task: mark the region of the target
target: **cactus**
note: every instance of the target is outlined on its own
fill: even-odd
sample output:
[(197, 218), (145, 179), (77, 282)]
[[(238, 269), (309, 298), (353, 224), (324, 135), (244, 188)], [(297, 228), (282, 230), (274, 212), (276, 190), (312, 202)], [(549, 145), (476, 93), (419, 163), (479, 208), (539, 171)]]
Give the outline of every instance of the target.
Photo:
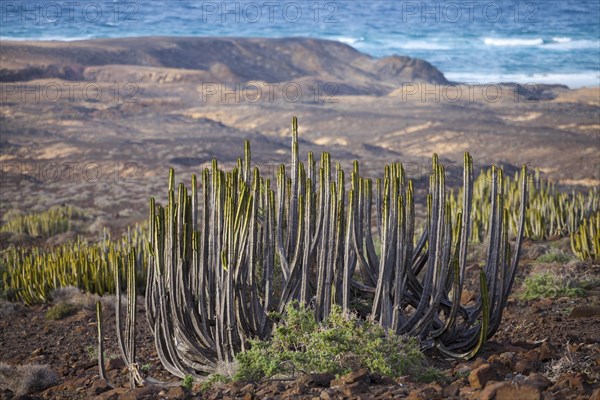
[(59, 207), (53, 207), (46, 211), (39, 213), (23, 215), (18, 214), (14, 215), (10, 213), (6, 216), (7, 220), (0, 228), (0, 232), (7, 232), (22, 233), (36, 237), (48, 237), (65, 232), (71, 229), (72, 220), (84, 216), (83, 212), (71, 206), (63, 206)]
[[(417, 238), (413, 187), (400, 163), (385, 166), (383, 179), (373, 181), (360, 175), (358, 163), (354, 164), (347, 189), (344, 172), (338, 164), (332, 164), (328, 153), (323, 153), (318, 167), (310, 152), (306, 164), (299, 159), (297, 122), (295, 117), (292, 124), (292, 159), (290, 171), (280, 166), (273, 189), (270, 180), (250, 165), (250, 143), (244, 143), (245, 156), (230, 172), (220, 169), (216, 160), (202, 172), (200, 181), (193, 175), (191, 192), (181, 183), (176, 190), (174, 170), (169, 173), (168, 203), (163, 207), (150, 199), (149, 253), (146, 292), (146, 312), (161, 362), (168, 371), (181, 378), (188, 376), (197, 378), (214, 370), (218, 362), (232, 361), (251, 339), (268, 339), (274, 326), (268, 312), (282, 310), (293, 301), (313, 306), (317, 322), (326, 319), (334, 303), (349, 311), (357, 298), (371, 300), (371, 318), (398, 334), (409, 333), (419, 337), (424, 345), (457, 357), (471, 358), (497, 330), (516, 274), (526, 217), (527, 193), (526, 168), (522, 169), (519, 187), (507, 187), (501, 169), (492, 168), (488, 187), (474, 185), (472, 157), (465, 153), (462, 201), (448, 198), (445, 187), (445, 170), (434, 154), (428, 196), (427, 219), (421, 235)], [(465, 274), (469, 242), (472, 234), (487, 235), (487, 257), (479, 278), (481, 287), (474, 305), (460, 305), (461, 292), (467, 281)], [(471, 231), (472, 214), (488, 219), (485, 229)], [(486, 195), (490, 198), (482, 210), (472, 205), (474, 197)], [(514, 245), (509, 242), (510, 227), (516, 230)], [(507, 190), (517, 193), (518, 197), (507, 201)]]
[(102, 240), (94, 245), (81, 239), (48, 249), (37, 247), (31, 249), (21, 248), (10, 248), (3, 253), (1, 260), (3, 266), (2, 289), (13, 294), (15, 300), (20, 300), (28, 305), (49, 301), (51, 292), (58, 287), (75, 286), (85, 291), (102, 295), (115, 292), (115, 271), (119, 271), (119, 276), (125, 281), (130, 247), (136, 248), (136, 278), (143, 282), (146, 276), (144, 260), (147, 252), (146, 235), (142, 226), (129, 231), (127, 236), (120, 240), (112, 240), (106, 231)]
[(600, 211), (588, 218), (584, 218), (576, 231), (571, 234), (571, 247), (574, 254), (582, 260), (600, 261)]
[[(534, 240), (545, 240), (551, 237), (565, 237), (574, 233), (583, 219), (600, 210), (600, 194), (597, 187), (590, 188), (587, 194), (573, 191), (569, 193), (559, 192), (552, 183), (546, 181), (540, 177), (539, 170), (533, 175), (526, 178), (535, 182), (530, 192), (526, 215), (524, 236)], [(474, 183), (474, 194), (473, 198), (474, 206), (472, 212), (473, 234), (472, 240), (476, 243), (483, 243), (489, 224), (488, 216), (491, 204), (488, 188), (491, 177), (491, 170), (483, 170)], [(513, 178), (508, 177), (504, 178), (503, 190), (505, 194), (504, 199), (509, 212), (510, 236), (515, 237), (517, 233), (519, 219), (518, 206), (520, 199), (519, 182), (524, 178), (518, 171)], [(459, 201), (462, 191), (449, 193), (448, 200), (451, 206), (453, 216), (461, 209)]]

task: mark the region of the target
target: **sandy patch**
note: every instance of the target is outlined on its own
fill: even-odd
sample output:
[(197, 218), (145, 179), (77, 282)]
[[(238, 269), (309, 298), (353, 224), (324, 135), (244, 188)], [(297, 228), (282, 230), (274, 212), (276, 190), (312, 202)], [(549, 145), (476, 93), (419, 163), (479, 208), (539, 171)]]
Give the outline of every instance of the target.
[(512, 122), (522, 122), (534, 120), (538, 118), (542, 115), (542, 113), (536, 112), (531, 112), (533, 113), (528, 113), (524, 115), (518, 116), (502, 116), (501, 119)]
[(585, 179), (566, 179), (560, 180), (560, 183), (566, 185), (576, 185), (589, 187), (600, 186), (600, 180), (596, 179), (591, 179), (587, 178)]
[(348, 141), (344, 138), (340, 137), (322, 137), (315, 140), (314, 143), (318, 145), (340, 145), (344, 146), (348, 145)]
[(79, 153), (79, 149), (75, 147), (71, 146), (67, 146), (63, 144), (53, 144), (55, 145), (50, 145), (41, 150), (37, 153), (36, 158), (45, 160), (59, 158), (68, 156)]

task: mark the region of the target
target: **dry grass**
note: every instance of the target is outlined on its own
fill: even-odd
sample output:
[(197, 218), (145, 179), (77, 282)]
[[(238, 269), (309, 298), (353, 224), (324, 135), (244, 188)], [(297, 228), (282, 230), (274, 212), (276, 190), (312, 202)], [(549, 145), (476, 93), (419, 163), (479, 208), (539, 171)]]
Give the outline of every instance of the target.
[(4, 389), (8, 389), (13, 392), (16, 396), (20, 396), (38, 392), (58, 383), (57, 375), (46, 365), (29, 364), (14, 366), (0, 362), (0, 388)]

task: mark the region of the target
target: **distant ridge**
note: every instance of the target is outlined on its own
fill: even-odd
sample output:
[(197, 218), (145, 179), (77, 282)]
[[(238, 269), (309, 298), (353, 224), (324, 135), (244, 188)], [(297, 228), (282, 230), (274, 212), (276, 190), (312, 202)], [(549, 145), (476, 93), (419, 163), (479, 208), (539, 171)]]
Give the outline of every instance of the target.
[(313, 81), (338, 83), (342, 94), (385, 94), (396, 88), (403, 82), (448, 83), (444, 75), (427, 61), (403, 56), (394, 56), (377, 59), (360, 52), (346, 44), (333, 41), (308, 38), (286, 38), (276, 39), (254, 38), (168, 37), (139, 37), (135, 38), (99, 39), (65, 42), (19, 41), (2, 41), (2, 62), (0, 66), (0, 82), (12, 82), (51, 78), (75, 81), (127, 81), (168, 83), (173, 82), (236, 82), (259, 81), (271, 83), (297, 81), (305, 83)]

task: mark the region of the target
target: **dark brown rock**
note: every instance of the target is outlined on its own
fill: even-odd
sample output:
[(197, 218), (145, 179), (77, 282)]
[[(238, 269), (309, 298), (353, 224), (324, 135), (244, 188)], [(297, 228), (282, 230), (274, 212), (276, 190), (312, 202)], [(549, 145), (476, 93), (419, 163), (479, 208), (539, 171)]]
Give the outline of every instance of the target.
[(540, 347), (538, 350), (539, 352), (539, 360), (543, 362), (545, 362), (550, 360), (555, 357), (557, 351), (555, 347), (551, 345), (548, 341), (545, 341)]
[(538, 371), (539, 368), (541, 363), (537, 360), (526, 359), (522, 359), (522, 360), (517, 361), (514, 366), (514, 372), (516, 372), (524, 375), (528, 375), (532, 372)]
[(480, 389), (485, 387), (488, 381), (496, 379), (497, 375), (496, 369), (492, 365), (488, 364), (484, 364), (470, 372), (468, 379), (471, 387), (475, 389)]
[(366, 384), (362, 381), (356, 381), (356, 382), (348, 384), (345, 385), (339, 388), (339, 389), (344, 395), (349, 397), (353, 397), (366, 392), (368, 391), (368, 388)]
[(538, 373), (532, 373), (525, 381), (526, 384), (533, 386), (543, 391), (551, 385), (552, 383), (547, 377), (542, 374)]
[(126, 366), (125, 365), (123, 361), (119, 356), (118, 358), (110, 359), (109, 359), (107, 364), (106, 367), (107, 370), (114, 370), (121, 369)]
[(313, 387), (329, 387), (331, 382), (336, 377), (332, 374), (324, 373), (314, 373), (305, 375), (298, 380), (298, 382), (301, 382), (308, 386)]
[(442, 397), (446, 398), (458, 396), (459, 392), (460, 392), (460, 388), (463, 384), (463, 380), (461, 379), (462, 380), (457, 380), (448, 385), (443, 387), (442, 390)]
[(106, 381), (102, 379), (99, 379), (95, 381), (90, 389), (90, 394), (95, 395), (93, 396), (106, 392), (111, 389), (111, 388)]
[(541, 400), (542, 396), (540, 389), (528, 384), (517, 384), (510, 382), (500, 382), (491, 384), (482, 391), (479, 398), (481, 400)]
[(186, 388), (182, 386), (176, 386), (168, 389), (166, 393), (167, 398), (169, 399), (173, 399), (184, 400), (188, 399), (192, 396), (191, 395), (190, 391)]
[(574, 308), (569, 315), (569, 318), (575, 319), (582, 318), (590, 318), (595, 317), (600, 315), (600, 305), (584, 305), (582, 306), (578, 306)]

